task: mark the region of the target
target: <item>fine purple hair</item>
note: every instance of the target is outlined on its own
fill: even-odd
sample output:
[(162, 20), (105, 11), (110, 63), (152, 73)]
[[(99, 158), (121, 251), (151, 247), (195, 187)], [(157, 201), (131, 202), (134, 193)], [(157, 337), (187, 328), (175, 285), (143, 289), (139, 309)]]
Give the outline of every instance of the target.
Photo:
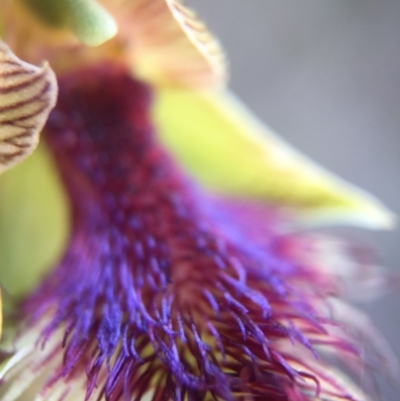
[(301, 243), (297, 236), (285, 235), (279, 230), (279, 217), (262, 207), (236, 203), (208, 197), (187, 178), (158, 141), (150, 121), (151, 89), (131, 77), (121, 66), (107, 64), (74, 73), (61, 79), (58, 103), (47, 124), (45, 137), (63, 181), (70, 201), (72, 225), (70, 239), (62, 259), (36, 290), (24, 301), (21, 314), (31, 325), (44, 319), (49, 322), (39, 337), (42, 347), (61, 327), (65, 334), (52, 353), (63, 352), (62, 364), (42, 388), (43, 393), (62, 379), (72, 380), (83, 375), (87, 376), (86, 400), (90, 399), (96, 386), (100, 388), (99, 396), (109, 401), (141, 400), (146, 393), (153, 391), (153, 401), (176, 401), (225, 400), (312, 401), (317, 396), (342, 400), (355, 400), (345, 387), (335, 380), (318, 355), (316, 348), (323, 346), (341, 355), (357, 356), (357, 352), (345, 335), (330, 334), (330, 326), (341, 333), (340, 326), (330, 317), (328, 297), (338, 294), (338, 282), (318, 266), (296, 259), (296, 249)]

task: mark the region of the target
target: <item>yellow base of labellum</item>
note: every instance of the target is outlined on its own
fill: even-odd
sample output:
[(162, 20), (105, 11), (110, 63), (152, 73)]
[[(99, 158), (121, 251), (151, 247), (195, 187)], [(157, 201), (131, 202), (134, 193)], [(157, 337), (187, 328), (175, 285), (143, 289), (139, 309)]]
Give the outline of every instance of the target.
[[(5, 332), (6, 339), (2, 343), (2, 351), (11, 353), (9, 357), (0, 364), (0, 401), (80, 401), (85, 399), (86, 393), (87, 379), (85, 375), (61, 378), (53, 385), (46, 386), (59, 371), (62, 366), (62, 341), (65, 334), (62, 328), (56, 332), (43, 344), (38, 341), (40, 334), (49, 322), (45, 319), (31, 327), (27, 327), (15, 341), (15, 333)], [(102, 386), (98, 385), (93, 391), (90, 400), (105, 401), (105, 396), (101, 396)], [(142, 401), (151, 401), (154, 391), (150, 391), (142, 396)], [(105, 366), (99, 376), (100, 380), (108, 374)], [(110, 363), (114, 365), (115, 361), (112, 357)]]
[[(86, 394), (87, 378), (85, 374), (62, 377), (58, 377), (59, 373), (62, 368), (62, 344), (65, 333), (63, 327), (56, 331), (44, 342), (38, 342), (39, 335), (50, 321), (45, 319), (28, 328), (11, 344), (2, 344), (3, 351), (11, 353), (9, 357), (0, 364), (0, 382), (5, 381), (0, 388), (0, 401), (84, 401)], [(303, 384), (307, 382), (310, 386), (310, 391), (304, 394), (308, 401), (335, 401), (343, 398), (327, 395), (331, 391), (335, 395), (335, 385), (339, 385), (352, 395), (354, 401), (372, 401), (371, 397), (364, 393), (347, 377), (341, 372), (331, 366), (326, 366), (326, 371), (320, 372), (321, 366), (320, 361), (311, 357), (308, 351), (292, 344), (291, 355), (291, 366), (298, 372), (304, 372), (305, 366), (310, 372), (314, 372), (319, 381), (319, 385), (325, 390), (323, 398), (316, 396), (314, 379), (306, 376), (302, 377)], [(101, 394), (103, 387), (103, 382), (109, 373), (104, 365), (98, 376), (97, 384), (88, 400), (95, 401), (106, 401), (105, 396)], [(156, 391), (158, 376), (153, 379), (154, 389), (150, 389), (141, 397), (141, 401), (151, 401)], [(276, 350), (284, 350), (291, 345), (285, 341), (280, 344), (275, 344)], [(117, 362), (114, 355), (109, 362), (111, 367)], [(254, 400), (250, 394), (246, 399), (246, 392), (244, 388), (244, 400)], [(206, 395), (204, 399), (208, 401), (215, 400)], [(147, 351), (150, 355), (154, 350), (149, 348)], [(11, 338), (11, 333), (7, 333), (5, 337)], [(242, 375), (246, 374), (245, 367)], [(306, 361), (301, 363), (295, 361)], [(323, 351), (322, 346), (319, 352)], [(170, 401), (174, 401), (171, 397)]]
[(216, 191), (240, 197), (251, 197), (265, 200), (277, 206), (286, 208), (294, 214), (295, 220), (303, 225), (334, 223), (339, 224), (352, 224), (374, 229), (388, 229), (394, 225), (394, 215), (374, 197), (326, 171), (292, 148), (254, 117), (230, 93), (214, 91), (193, 91), (163, 88), (156, 90), (156, 99), (153, 113), (161, 138), (191, 173), (205, 185)]
[[(9, 352), (11, 356), (0, 365), (0, 381), (4, 380), (6, 382), (0, 388), (0, 399), (3, 401), (22, 401), (57, 400), (62, 399), (63, 394), (69, 391), (72, 396), (71, 400), (83, 400), (85, 396), (85, 390), (83, 384), (76, 381), (67, 383), (63, 380), (60, 380), (57, 385), (45, 394), (39, 391), (59, 367), (62, 363), (61, 352), (56, 353), (52, 355), (53, 350), (57, 350), (61, 343), (63, 334), (61, 330), (53, 335), (46, 343), (44, 347), (36, 343), (42, 329), (49, 322), (43, 321), (30, 328), (25, 328), (24, 334), (19, 336), (17, 340), (7, 346), (3, 342), (2, 349)], [(12, 338), (11, 333), (5, 333), (5, 337)]]

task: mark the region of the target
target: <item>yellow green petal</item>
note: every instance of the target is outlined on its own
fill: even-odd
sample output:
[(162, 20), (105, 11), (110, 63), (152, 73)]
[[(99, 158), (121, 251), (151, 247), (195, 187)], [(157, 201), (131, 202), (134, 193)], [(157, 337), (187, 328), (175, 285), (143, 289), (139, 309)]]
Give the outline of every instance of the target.
[(68, 232), (68, 215), (66, 201), (52, 162), (42, 144), (32, 156), (15, 168), (3, 174), (0, 178), (0, 275), (1, 285), (7, 293), (17, 296), (26, 293), (36, 285), (44, 272), (57, 260), (63, 250)]
[(24, 62), (16, 57), (4, 43), (0, 41), (0, 173), (19, 163), (32, 153), (38, 144), (40, 132), (44, 125), (50, 112), (55, 104), (57, 96), (57, 83), (54, 73), (46, 63), (40, 68)]
[(222, 91), (195, 91), (159, 88), (156, 93), (154, 116), (161, 138), (190, 172), (203, 184), (215, 191), (241, 197), (264, 199), (272, 205), (288, 208), (302, 224), (323, 224), (328, 223), (351, 224), (374, 228), (390, 228), (394, 222), (394, 216), (375, 198), (326, 171), (293, 149), (259, 121), (241, 104), (231, 95)]
[(89, 46), (96, 46), (105, 42), (115, 36), (118, 30), (116, 22), (110, 13), (95, 0), (23, 0), (36, 15), (45, 23), (50, 26), (57, 28), (68, 28), (80, 41)]
[(0, 290), (0, 340), (1, 338), (2, 332), (3, 316), (2, 310), (3, 310), (2, 304), (1, 287)]

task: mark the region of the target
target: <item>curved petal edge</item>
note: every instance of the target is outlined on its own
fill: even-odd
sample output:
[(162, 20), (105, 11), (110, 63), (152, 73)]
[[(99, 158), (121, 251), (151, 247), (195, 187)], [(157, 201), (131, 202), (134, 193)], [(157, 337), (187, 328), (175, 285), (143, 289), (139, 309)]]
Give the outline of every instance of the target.
[(219, 42), (209, 30), (204, 22), (180, 0), (138, 0), (134, 2), (124, 1), (122, 4), (127, 6), (115, 6), (113, 13), (119, 22), (121, 34), (130, 48), (131, 61), (136, 75), (155, 85), (162, 85), (188, 87), (206, 87), (223, 84), (227, 79), (227, 63), (225, 54)]
[(14, 166), (22, 161), (32, 153), (38, 144), (40, 133), (57, 99), (57, 83), (55, 75), (46, 62), (41, 67), (37, 67), (21, 60), (14, 55), (6, 44), (0, 41), (0, 173)]

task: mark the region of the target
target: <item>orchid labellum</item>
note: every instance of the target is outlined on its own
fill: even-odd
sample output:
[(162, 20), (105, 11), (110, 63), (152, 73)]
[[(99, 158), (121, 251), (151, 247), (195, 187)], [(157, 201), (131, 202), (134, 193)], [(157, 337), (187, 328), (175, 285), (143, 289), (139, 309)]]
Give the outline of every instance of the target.
[[(313, 164), (264, 126), (226, 89), (227, 69), (223, 49), (196, 14), (178, 0), (13, 0), (1, 0), (0, 35), (0, 226), (0, 270), (5, 308), (0, 371), (0, 400), (5, 401), (133, 401), (235, 400), (250, 401), (373, 400), (351, 381), (365, 362), (356, 337), (374, 331), (367, 319), (342, 299), (350, 271), (374, 277), (374, 269), (345, 241), (301, 230), (315, 223), (351, 223), (373, 228), (389, 228), (394, 218), (378, 200)], [(373, 344), (375, 356), (390, 362), (390, 353), (377, 334)]]

